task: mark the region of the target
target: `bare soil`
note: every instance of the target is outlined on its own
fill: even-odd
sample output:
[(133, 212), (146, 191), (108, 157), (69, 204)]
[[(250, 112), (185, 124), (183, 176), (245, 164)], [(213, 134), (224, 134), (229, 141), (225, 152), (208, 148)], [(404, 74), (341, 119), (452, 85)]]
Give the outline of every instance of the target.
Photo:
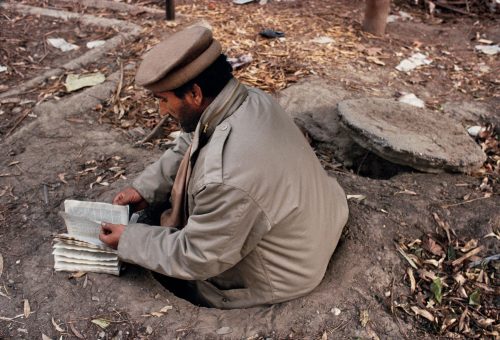
[[(39, 339), (43, 334), (52, 338), (123, 339), (218, 339), (353, 339), (442, 338), (447, 332), (408, 309), (414, 304), (407, 272), (409, 264), (396, 249), (395, 244), (407, 243), (430, 234), (444, 234), (433, 216), (434, 212), (450, 225), (460, 243), (474, 239), (483, 247), (480, 258), (499, 253), (499, 239), (485, 236), (500, 230), (498, 177), (491, 188), (480, 187), (483, 176), (476, 177), (459, 174), (427, 174), (407, 169), (387, 179), (366, 178), (336, 163), (332, 155), (317, 148), (319, 156), (331, 175), (336, 177), (349, 195), (365, 195), (363, 200), (349, 199), (350, 219), (322, 283), (308, 296), (275, 306), (229, 311), (197, 307), (173, 295), (141, 268), (127, 266), (120, 277), (88, 273), (80, 277), (53, 272), (52, 237), (65, 229), (58, 214), (66, 198), (107, 201), (161, 154), (165, 139), (156, 139), (144, 147), (135, 147), (134, 143), (159, 121), (154, 101), (133, 85), (134, 68), (144, 50), (167, 33), (201, 17), (210, 20), (225, 44), (231, 43), (228, 36), (236, 34), (232, 39), (257, 41), (257, 45), (246, 49), (255, 52), (256, 64), (235, 74), (247, 83), (253, 84), (250, 70), (256, 70), (260, 86), (269, 91), (277, 91), (314, 73), (342, 86), (355, 97), (366, 96), (395, 97), (401, 90), (415, 93), (439, 114), (447, 114), (464, 123), (476, 123), (499, 120), (498, 57), (481, 55), (472, 49), (478, 36), (500, 42), (498, 22), (491, 19), (468, 18), (454, 15), (437, 21), (415, 8), (408, 9), (415, 20), (390, 23), (387, 37), (375, 38), (359, 32), (362, 9), (362, 1), (273, 1), (266, 5), (234, 6), (231, 1), (179, 1), (179, 11), (191, 17), (181, 20), (177, 27), (155, 22), (143, 13), (119, 15), (144, 26), (146, 37), (108, 55), (105, 64), (88, 65), (84, 71), (107, 68), (108, 82), (87, 95), (85, 91), (62, 95), (57, 80), (34, 91), (34, 95), (51, 93), (40, 106), (27, 105), (37, 115), (29, 118), (1, 140), (0, 175), (0, 259), (4, 260), (0, 272), (0, 338)], [(302, 52), (287, 50), (294, 58), (270, 56), (273, 49), (288, 50), (278, 43), (255, 38), (257, 26), (283, 23), (287, 17), (287, 37), (292, 45), (297, 37), (330, 35), (341, 43), (330, 50), (320, 46), (317, 59), (302, 58)], [(39, 38), (53, 29), (52, 20), (34, 17), (36, 31), (24, 30), (20, 21), (12, 29), (26, 35), (16, 38), (3, 31), (0, 39), (22, 39), (30, 46), (21, 59), (33, 65), (28, 56), (43, 56)], [(434, 64), (409, 74), (398, 73), (393, 67), (416, 50), (415, 46), (433, 56)], [(110, 16), (118, 15), (117, 11), (87, 8), (61, 1), (42, 1), (28, 0), (29, 4)], [(12, 127), (12, 114), (19, 116), (27, 109), (18, 102), (0, 106), (2, 132)], [(76, 42), (97, 39), (108, 33), (80, 31), (84, 36), (75, 35), (76, 25), (66, 23), (58, 29)], [(117, 57), (132, 68), (125, 71), (120, 100), (111, 100), (119, 82), (120, 68)], [(255, 22), (253, 30), (241, 24), (246, 33), (236, 33), (236, 26), (246, 16), (255, 19), (268, 18), (265, 23)], [(460, 104), (450, 112), (444, 109), (448, 103), (466, 103), (474, 109), (465, 112)], [(160, 5), (161, 1), (126, 1), (152, 7)], [(160, 317), (150, 315), (166, 306), (173, 308)], [(109, 326), (102, 328), (91, 320), (109, 320)], [(482, 306), (469, 305), (468, 310), (483, 314)], [(243, 53), (245, 48), (235, 43), (232, 53)], [(22, 78), (15, 74), (8, 84), (12, 86)], [(499, 291), (496, 275), (490, 286)], [(41, 64), (57, 61), (47, 55)], [(369, 57), (376, 57), (386, 65), (378, 65)], [(176, 128), (174, 124), (168, 124), (165, 134)], [(19, 95), (19, 101), (33, 98)], [(29, 75), (37, 73), (28, 67)], [(325, 32), (327, 25), (335, 29)], [(7, 18), (0, 16), (0, 25)], [(491, 324), (487, 331), (496, 331)]]

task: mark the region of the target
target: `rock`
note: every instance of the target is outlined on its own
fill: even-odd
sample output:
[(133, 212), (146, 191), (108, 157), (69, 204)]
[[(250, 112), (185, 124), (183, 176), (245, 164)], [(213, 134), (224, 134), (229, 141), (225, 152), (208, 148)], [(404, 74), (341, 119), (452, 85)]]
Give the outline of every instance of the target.
[(422, 171), (435, 173), (444, 171), (461, 172), (468, 172), (480, 167), (486, 159), (486, 155), (467, 133), (465, 129), (455, 121), (444, 116), (435, 113), (429, 110), (421, 109), (386, 99), (367, 98), (356, 100), (347, 100), (339, 103), (338, 107), (341, 123), (349, 131), (352, 138), (363, 147), (371, 151), (380, 157), (394, 163), (414, 168)]
[(303, 132), (306, 132), (313, 141), (318, 143), (322, 143), (330, 149), (338, 160), (349, 166), (352, 162), (352, 158), (361, 154), (359, 146), (352, 140), (344, 129), (340, 125), (337, 109), (337, 104), (342, 100), (349, 98), (351, 95), (340, 86), (317, 77), (312, 77), (289, 87), (278, 94), (277, 99), (280, 104), (293, 119)]
[(398, 101), (402, 103), (410, 105), (421, 108), (425, 108), (425, 102), (412, 93), (405, 93), (400, 97), (399, 96)]
[(336, 308), (332, 308), (331, 311), (331, 313), (335, 315), (336, 316), (340, 315), (341, 314), (341, 310), (340, 309), (335, 307)]
[(468, 101), (451, 101), (444, 104), (443, 109), (445, 113), (454, 119), (468, 125), (475, 125), (479, 122), (489, 122), (499, 126), (500, 124), (500, 116), (498, 113), (498, 108), (500, 104), (500, 101), (497, 99), (490, 102)]
[(220, 328), (215, 332), (219, 335), (224, 335), (232, 333), (232, 329), (229, 327), (222, 327)]

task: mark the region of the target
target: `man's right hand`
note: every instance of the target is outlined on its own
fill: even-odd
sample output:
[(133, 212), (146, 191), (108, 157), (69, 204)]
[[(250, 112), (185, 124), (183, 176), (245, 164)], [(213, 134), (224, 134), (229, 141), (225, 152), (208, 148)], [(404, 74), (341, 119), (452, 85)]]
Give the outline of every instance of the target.
[(131, 205), (132, 211), (135, 212), (143, 209), (147, 207), (148, 205), (147, 201), (141, 196), (137, 190), (131, 187), (127, 187), (121, 191), (115, 196), (113, 200), (113, 204), (118, 205)]

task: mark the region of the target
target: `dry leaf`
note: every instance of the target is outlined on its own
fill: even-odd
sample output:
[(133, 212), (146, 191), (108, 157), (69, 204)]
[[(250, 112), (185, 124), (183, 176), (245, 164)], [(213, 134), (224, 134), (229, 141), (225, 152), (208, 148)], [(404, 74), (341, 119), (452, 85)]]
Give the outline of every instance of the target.
[(422, 246), (424, 249), (437, 256), (442, 256), (444, 253), (444, 251), (442, 247), (438, 244), (430, 237), (425, 237), (423, 240)]
[(471, 250), (472, 249), (476, 248), (479, 240), (473, 239), (469, 241), (463, 246), (465, 247), (460, 248), (461, 251), (465, 253)]
[(415, 293), (414, 292), (416, 288), (416, 282), (413, 274), (413, 270), (410, 268), (407, 269), (408, 276), (410, 280), (410, 283), (411, 293)]
[(359, 315), (361, 326), (364, 327), (365, 327), (369, 321), (369, 314), (367, 310), (361, 310), (360, 313), (360, 317)]
[(78, 331), (73, 324), (74, 323), (69, 323), (70, 328), (73, 333), (76, 337), (80, 339), (84, 339), (84, 336), (79, 332)]
[[(468, 327), (468, 319), (467, 315), (468, 313), (468, 309), (467, 306), (465, 310), (462, 314), (459, 320), (459, 332), (461, 332), (467, 328), (465, 327)], [(467, 321), (467, 325), (466, 324)]]
[(168, 312), (168, 311), (173, 309), (174, 308), (170, 305), (168, 305), (160, 309), (161, 314), (162, 313), (164, 313)]
[(62, 174), (58, 174), (58, 176), (59, 180), (65, 184), (69, 184), (68, 183), (65, 179), (65, 175), (67, 174), (64, 173), (60, 173)]
[(434, 322), (435, 318), (431, 313), (426, 310), (416, 307), (417, 306), (412, 306), (411, 308), (414, 313), (423, 317), (432, 322)]
[(425, 264), (430, 264), (436, 267), (437, 268), (439, 267), (440, 263), (440, 262), (434, 259), (429, 259), (422, 262)]
[(500, 240), (500, 236), (493, 232), (492, 232), (488, 234), (483, 237), (484, 238), (494, 237), (495, 238), (498, 240)]
[(82, 271), (77, 271), (79, 272), (72, 273), (69, 277), (69, 279), (74, 278), (80, 278), (87, 274), (86, 272)]
[(103, 319), (94, 319), (90, 321), (103, 329), (105, 329), (110, 325), (110, 321)]
[(398, 244), (395, 244), (396, 247), (399, 252), (409, 263), (414, 269), (418, 269), (418, 268), (415, 263), (404, 251)]
[(460, 285), (463, 285), (466, 281), (466, 279), (462, 274), (458, 273), (453, 277), (456, 282)]
[(60, 327), (55, 321), (53, 317), (52, 318), (51, 320), (53, 325), (58, 332), (65, 332), (65, 330)]
[(24, 317), (27, 318), (28, 318), (31, 312), (30, 305), (28, 299), (25, 299), (24, 302)]
[(42, 340), (53, 340), (53, 339), (46, 335), (42, 333)]
[(327, 332), (324, 332), (322, 335), (321, 340), (327, 340), (328, 339)]
[(360, 194), (354, 194), (352, 195), (346, 195), (347, 200), (355, 200), (359, 202), (367, 198), (365, 197), (367, 196)]
[(488, 319), (481, 319), (477, 320), (478, 323), (481, 327), (486, 328), (491, 325), (495, 322), (495, 320), (490, 318), (486, 318)]
[(381, 66), (385, 66), (386, 64), (382, 61), (376, 57), (372, 56), (370, 56), (366, 57), (367, 60), (371, 62)]

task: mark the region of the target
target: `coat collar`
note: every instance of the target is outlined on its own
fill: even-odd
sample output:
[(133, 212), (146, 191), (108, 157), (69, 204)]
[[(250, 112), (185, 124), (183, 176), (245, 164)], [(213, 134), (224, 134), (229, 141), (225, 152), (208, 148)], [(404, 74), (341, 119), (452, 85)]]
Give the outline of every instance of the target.
[(200, 146), (200, 140), (208, 141), (216, 128), (221, 122), (234, 113), (247, 97), (248, 91), (244, 85), (234, 78), (232, 78), (226, 85), (209, 106), (205, 110), (202, 115), (194, 133), (191, 151), (191, 156), (197, 151)]

